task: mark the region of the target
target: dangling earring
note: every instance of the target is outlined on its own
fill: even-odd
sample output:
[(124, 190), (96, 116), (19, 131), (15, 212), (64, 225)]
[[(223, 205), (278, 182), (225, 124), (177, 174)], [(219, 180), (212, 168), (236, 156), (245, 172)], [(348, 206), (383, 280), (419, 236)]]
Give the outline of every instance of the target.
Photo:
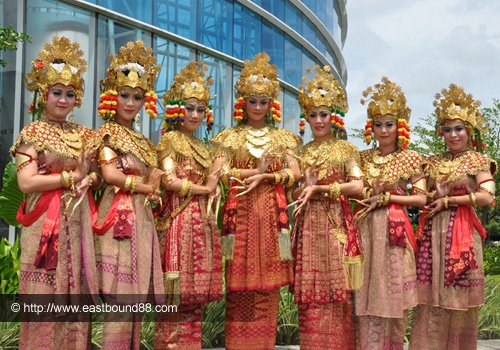
[(136, 130), (139, 131), (140, 131), (140, 113), (137, 113), (134, 119), (135, 127)]

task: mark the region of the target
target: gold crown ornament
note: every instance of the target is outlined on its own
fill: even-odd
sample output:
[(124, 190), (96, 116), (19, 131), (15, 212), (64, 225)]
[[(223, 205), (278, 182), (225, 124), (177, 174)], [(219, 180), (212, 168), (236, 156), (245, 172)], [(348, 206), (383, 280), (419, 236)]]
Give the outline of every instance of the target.
[[(299, 132), (302, 137), (304, 133), (307, 112), (313, 108), (323, 106), (329, 108), (331, 115), (331, 125), (332, 131), (335, 136), (343, 139), (347, 138), (343, 118), (348, 110), (348, 105), (345, 91), (339, 82), (331, 75), (331, 66), (325, 66), (322, 68), (318, 65), (314, 65), (315, 76), (309, 80), (305, 77), (301, 78), (307, 86), (299, 85), (299, 91), (298, 98), (302, 112), (300, 116)], [(307, 68), (306, 73), (311, 73), (311, 69)]]
[(66, 86), (72, 86), (75, 90), (76, 100), (75, 105), (79, 107), (81, 106), (84, 90), (84, 80), (82, 76), (86, 72), (87, 66), (87, 62), (84, 58), (84, 53), (81, 49), (79, 44), (71, 41), (66, 37), (52, 36), (52, 43), (45, 43), (43, 48), (38, 54), (38, 58), (32, 61), (32, 71), (25, 75), (24, 82), (27, 89), (34, 92), (34, 97), (30, 107), (30, 111), (33, 120), (40, 117), (45, 107), (45, 98), (49, 87), (60, 83)]
[(437, 120), (436, 127), (438, 135), (442, 135), (442, 127), (448, 120), (459, 120), (463, 121), (468, 130), (470, 136), (474, 146), (479, 151), (483, 150), (484, 146), (481, 139), (481, 134), (488, 130), (487, 124), (483, 119), (480, 110), (480, 101), (474, 99), (471, 93), (466, 93), (462, 87), (452, 83), (447, 89), (443, 89), (435, 95), (435, 99), (433, 103)]
[(206, 109), (207, 125), (208, 132), (210, 132), (214, 122), (213, 117), (212, 107), (208, 104), (210, 99), (210, 88), (214, 83), (211, 77), (205, 78), (205, 73), (209, 67), (203, 62), (191, 62), (182, 69), (179, 73), (175, 75), (174, 80), (170, 87), (170, 90), (164, 95), (162, 99), (165, 106), (165, 119), (162, 124), (162, 133), (175, 129), (175, 126), (183, 122), (185, 113), (185, 105), (187, 99), (194, 98), (207, 103)]
[(277, 68), (275, 64), (269, 64), (270, 58), (264, 51), (254, 56), (252, 61), (246, 60), (238, 80), (235, 86), (237, 99), (234, 106), (234, 111), (233, 115), (235, 120), (239, 123), (243, 121), (245, 115), (244, 111), (245, 103), (244, 99), (253, 96), (266, 96), (273, 99), (271, 110), (273, 119), (276, 123), (281, 123), (281, 117), (280, 104), (277, 98), (280, 88), (278, 77)]
[(150, 117), (154, 119), (157, 115), (157, 107), (156, 109), (157, 96), (155, 92), (156, 79), (160, 68), (151, 48), (145, 47), (143, 42), (139, 40), (134, 42), (129, 42), (120, 48), (116, 56), (110, 53), (109, 58), (111, 62), (107, 70), (107, 76), (100, 83), (102, 93), (100, 97), (99, 111), (99, 115), (105, 119), (109, 119), (114, 117), (116, 113), (117, 89), (127, 86), (133, 88), (141, 88), (145, 93), (145, 108)]
[(381, 83), (377, 83), (372, 87), (368, 87), (363, 93), (363, 97), (360, 103), (364, 105), (368, 102), (367, 114), (368, 114), (367, 122), (365, 126), (365, 143), (370, 144), (373, 140), (372, 132), (373, 126), (373, 121), (380, 117), (387, 115), (393, 116), (397, 119), (398, 133), (397, 141), (399, 149), (406, 149), (410, 141), (410, 130), (409, 121), (411, 109), (407, 106), (406, 97), (400, 86), (390, 80), (386, 77), (382, 77)]

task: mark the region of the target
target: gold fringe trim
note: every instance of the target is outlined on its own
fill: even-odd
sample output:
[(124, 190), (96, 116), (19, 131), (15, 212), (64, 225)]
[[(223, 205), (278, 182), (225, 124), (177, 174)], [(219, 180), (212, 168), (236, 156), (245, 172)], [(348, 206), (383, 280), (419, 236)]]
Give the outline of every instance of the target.
[(235, 235), (234, 234), (230, 234), (222, 237), (221, 238), (222, 253), (226, 260), (233, 260), (234, 254)]
[(343, 256), (343, 265), (346, 284), (346, 288), (350, 289), (355, 291), (360, 289), (363, 283), (364, 275), (364, 255), (360, 255), (352, 257)]
[(280, 233), (278, 234), (279, 240), (279, 247), (280, 257), (281, 261), (286, 261), (293, 260), (293, 258), (291, 252), (291, 242), (290, 231), (287, 229), (282, 229)]
[(173, 271), (171, 272), (167, 272), (163, 273), (164, 286), (165, 290), (166, 303), (172, 305), (180, 305), (180, 295), (181, 291), (180, 284), (180, 271)]

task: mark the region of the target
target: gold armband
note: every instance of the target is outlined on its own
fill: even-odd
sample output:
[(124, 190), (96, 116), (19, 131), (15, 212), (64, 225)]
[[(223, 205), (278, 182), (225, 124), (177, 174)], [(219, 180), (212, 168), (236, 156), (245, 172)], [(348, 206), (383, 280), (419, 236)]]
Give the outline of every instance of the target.
[(384, 198), (383, 205), (386, 206), (390, 203), (391, 193), (387, 191), (387, 192), (384, 193)]
[(175, 164), (174, 160), (170, 157), (166, 156), (168, 157), (163, 158), (160, 163), (160, 169), (165, 171), (168, 174), (174, 172), (175, 168)]
[(132, 176), (132, 180), (130, 186), (130, 192), (133, 193), (134, 193), (136, 188), (137, 182), (137, 178), (134, 176)]
[(474, 192), (471, 192), (469, 195), (469, 196), (471, 203), (472, 207), (477, 207), (477, 198)]
[(98, 160), (99, 164), (108, 164), (114, 161), (117, 157), (117, 155), (114, 150), (107, 146), (105, 146), (100, 150)]
[(275, 184), (281, 184), (283, 180), (283, 173), (280, 171), (276, 172), (273, 173), (274, 177), (274, 180)]
[(482, 182), (479, 186), (479, 191), (488, 193), (493, 196), (495, 196), (495, 183), (492, 178)]
[(359, 180), (364, 176), (362, 171), (358, 165), (353, 165), (355, 166), (352, 166), (347, 175), (348, 178), (354, 180)]
[(335, 200), (337, 200), (340, 198), (341, 194), (340, 184), (337, 182), (333, 182), (329, 187), (329, 197)]
[(411, 192), (412, 194), (417, 193), (421, 193), (427, 195), (427, 185), (426, 178), (424, 177), (422, 177), (414, 183), (412, 183), (412, 190)]

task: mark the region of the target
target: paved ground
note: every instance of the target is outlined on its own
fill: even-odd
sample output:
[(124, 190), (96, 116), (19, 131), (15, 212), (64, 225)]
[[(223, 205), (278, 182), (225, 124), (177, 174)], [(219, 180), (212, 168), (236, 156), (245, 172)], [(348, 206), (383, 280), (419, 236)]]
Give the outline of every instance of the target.
[[(477, 349), (480, 350), (500, 350), (500, 339), (494, 339), (490, 340), (479, 340)], [(300, 350), (300, 346), (296, 345), (291, 345), (289, 346), (277, 346), (276, 345), (275, 350)], [(214, 350), (224, 350), (224, 348), (218, 348), (216, 349), (211, 349)], [(405, 349), (407, 349), (407, 346), (405, 346)]]

